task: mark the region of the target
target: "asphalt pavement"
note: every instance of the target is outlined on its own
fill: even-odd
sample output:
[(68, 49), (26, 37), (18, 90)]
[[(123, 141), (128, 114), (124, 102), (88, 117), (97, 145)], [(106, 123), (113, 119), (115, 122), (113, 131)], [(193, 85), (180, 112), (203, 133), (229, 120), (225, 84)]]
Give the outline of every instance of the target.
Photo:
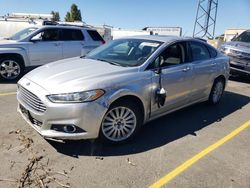
[[(0, 83), (0, 162), (1, 166), (0, 177), (0, 187), (16, 187), (21, 185), (37, 187), (47, 184), (51, 187), (93, 187), (112, 188), (128, 187), (141, 188), (148, 187), (164, 179), (163, 187), (180, 188), (184, 187), (197, 188), (204, 187), (219, 188), (250, 188), (250, 125), (246, 127), (231, 138), (196, 161), (192, 161), (195, 156), (236, 130), (250, 120), (250, 85), (248, 81), (235, 78), (230, 81), (220, 104), (216, 106), (211, 106), (204, 103), (197, 104), (165, 116), (146, 124), (133, 141), (123, 145), (105, 145), (95, 140), (81, 141), (72, 141), (64, 143), (59, 143), (45, 140), (28, 125), (24, 121), (16, 111), (17, 105), (15, 92), (17, 83)], [(187, 161), (192, 163), (184, 170), (181, 165)], [(176, 172), (168, 182), (166, 179), (172, 171)], [(28, 168), (33, 164), (32, 169)]]

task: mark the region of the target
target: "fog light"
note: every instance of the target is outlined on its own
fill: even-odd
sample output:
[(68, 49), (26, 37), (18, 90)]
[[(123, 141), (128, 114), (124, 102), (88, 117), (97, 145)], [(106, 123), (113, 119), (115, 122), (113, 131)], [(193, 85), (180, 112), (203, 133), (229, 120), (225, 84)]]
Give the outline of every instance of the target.
[(72, 133), (76, 132), (76, 127), (73, 125), (65, 125), (63, 128), (64, 132), (68, 133)]
[(52, 126), (51, 124), (51, 129), (55, 131), (67, 133), (81, 133), (86, 132), (85, 130), (81, 129), (82, 128), (76, 126), (72, 124), (53, 124)]

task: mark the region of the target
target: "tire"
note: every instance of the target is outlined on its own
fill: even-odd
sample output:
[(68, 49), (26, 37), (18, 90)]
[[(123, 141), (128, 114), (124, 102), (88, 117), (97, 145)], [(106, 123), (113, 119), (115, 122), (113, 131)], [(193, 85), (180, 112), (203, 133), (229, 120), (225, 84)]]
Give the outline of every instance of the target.
[(208, 99), (209, 104), (215, 105), (219, 103), (221, 99), (221, 98), (223, 95), (225, 87), (225, 83), (224, 79), (220, 78), (219, 78), (215, 80), (209, 96), (209, 101)]
[(6, 57), (0, 58), (0, 80), (11, 81), (19, 79), (22, 75), (24, 70), (24, 66), (23, 62), (20, 58), (14, 57), (8, 57), (10, 56)]
[(111, 106), (105, 115), (102, 122), (100, 129), (100, 140), (106, 143), (117, 144), (124, 143), (133, 139), (136, 134), (140, 128), (143, 122), (143, 115), (141, 111), (136, 104), (136, 103), (126, 101), (122, 102), (123, 101), (113, 104)]

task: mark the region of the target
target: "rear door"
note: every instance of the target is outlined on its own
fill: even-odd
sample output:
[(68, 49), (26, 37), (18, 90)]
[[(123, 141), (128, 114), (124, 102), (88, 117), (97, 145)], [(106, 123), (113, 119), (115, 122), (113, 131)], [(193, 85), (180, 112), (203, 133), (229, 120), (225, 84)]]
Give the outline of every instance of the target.
[(192, 84), (193, 85), (192, 96), (192, 101), (200, 100), (201, 99), (207, 97), (210, 92), (212, 83), (216, 73), (216, 63), (215, 59), (211, 56), (208, 48), (205, 44), (195, 41), (193, 41), (189, 43), (190, 49), (192, 56), (193, 72), (194, 76)]
[[(165, 49), (156, 60), (156, 65), (160, 58), (162, 68), (161, 81), (162, 87), (166, 90), (167, 94), (166, 101), (164, 106), (160, 109), (153, 96), (152, 103), (152, 116), (156, 116), (173, 110), (179, 108), (188, 104), (192, 88), (192, 63), (190, 63), (187, 51), (187, 42), (180, 42), (173, 44)], [(153, 84), (158, 86), (161, 84), (158, 84), (160, 78), (158, 74), (154, 73), (153, 80)]]
[(69, 58), (73, 57), (80, 56), (83, 48), (84, 48), (85, 44), (85, 38), (83, 34), (82, 30), (78, 29), (62, 29), (62, 33), (63, 47), (63, 58)]

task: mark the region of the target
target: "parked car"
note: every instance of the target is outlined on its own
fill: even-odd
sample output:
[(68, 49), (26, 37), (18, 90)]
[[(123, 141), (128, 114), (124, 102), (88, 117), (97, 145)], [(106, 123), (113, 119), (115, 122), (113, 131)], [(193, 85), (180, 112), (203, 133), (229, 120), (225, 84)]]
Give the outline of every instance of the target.
[(114, 40), (92, 51), (86, 57), (63, 60), (40, 67), (25, 75), (18, 83), (17, 99), (19, 104), (18, 110), (26, 121), (45, 138), (62, 139), (91, 139), (99, 137), (105, 141), (118, 143), (126, 141), (132, 138), (143, 124), (156, 118), (198, 102), (208, 101), (212, 104), (219, 104), (229, 76), (229, 58), (225, 56), (205, 42), (190, 38), (154, 36), (139, 36)]
[(0, 40), (0, 79), (11, 80), (19, 78), (27, 67), (43, 65), (51, 62), (67, 58), (83, 55), (104, 43), (103, 39), (96, 30), (88, 28), (72, 26), (61, 26), (57, 25), (55, 26), (47, 26), (35, 27), (27, 28), (10, 37), (5, 40)]
[(231, 42), (224, 43), (220, 48), (220, 51), (231, 58), (230, 65), (231, 73), (234, 74), (245, 75), (250, 76), (250, 30), (247, 30), (238, 36), (234, 38), (233, 38)]

